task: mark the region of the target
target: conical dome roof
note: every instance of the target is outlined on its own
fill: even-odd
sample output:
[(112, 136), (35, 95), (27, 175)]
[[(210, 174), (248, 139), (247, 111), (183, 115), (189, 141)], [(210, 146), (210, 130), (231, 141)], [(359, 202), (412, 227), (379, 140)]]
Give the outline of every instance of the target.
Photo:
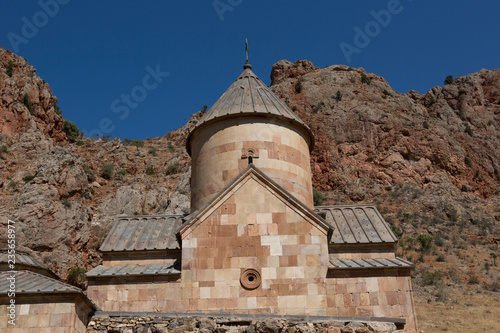
[(186, 140), (186, 148), (188, 153), (191, 154), (190, 141), (194, 133), (201, 128), (222, 119), (237, 117), (265, 117), (278, 119), (286, 123), (292, 124), (303, 130), (308, 137), (309, 141), (309, 149), (312, 150), (314, 146), (314, 136), (307, 125), (282, 101), (251, 71), (252, 66), (247, 62), (244, 66), (244, 71), (200, 120), (195, 127), (189, 134)]

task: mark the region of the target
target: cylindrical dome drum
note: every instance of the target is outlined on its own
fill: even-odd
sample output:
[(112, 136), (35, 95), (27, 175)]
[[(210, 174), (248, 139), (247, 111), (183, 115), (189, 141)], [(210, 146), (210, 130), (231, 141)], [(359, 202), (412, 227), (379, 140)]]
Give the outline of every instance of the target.
[(225, 119), (201, 129), (193, 136), (191, 149), (192, 153), (191, 186), (191, 206), (193, 211), (202, 207), (251, 163), (287, 191), (309, 207), (313, 207), (309, 146), (300, 130), (294, 126), (281, 123), (281, 121), (274, 119), (238, 117)]

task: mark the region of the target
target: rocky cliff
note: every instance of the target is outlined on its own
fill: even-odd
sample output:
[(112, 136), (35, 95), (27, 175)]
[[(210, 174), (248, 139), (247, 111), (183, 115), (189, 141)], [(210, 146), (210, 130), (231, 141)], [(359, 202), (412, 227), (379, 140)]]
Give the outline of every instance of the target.
[(480, 224), (482, 237), (493, 243), (499, 242), (496, 223), (500, 219), (499, 208), (500, 187), (500, 70), (484, 70), (462, 77), (450, 78), (444, 87), (434, 87), (423, 96), (415, 91), (403, 94), (394, 91), (382, 77), (345, 66), (335, 66), (319, 69), (307, 61), (290, 62), (281, 61), (274, 65), (271, 75), (272, 88), (315, 132), (317, 145), (312, 155), (312, 165), (315, 189), (327, 192), (328, 201), (336, 203), (374, 201), (383, 206), (397, 202), (397, 209), (408, 217), (401, 226), (411, 230), (406, 220), (413, 220), (419, 228), (432, 221), (472, 227)]
[(195, 114), (186, 126), (165, 136), (135, 145), (128, 141), (79, 138), (70, 143), (63, 129), (63, 117), (48, 84), (35, 75), (35, 69), (24, 59), (0, 48), (0, 213), (3, 219), (0, 232), (0, 244), (7, 244), (5, 227), (8, 219), (16, 221), (16, 237), (19, 250), (31, 251), (63, 278), (67, 277), (69, 270), (76, 267), (87, 268), (97, 265), (100, 260), (98, 248), (116, 215), (156, 214), (171, 213), (181, 214), (189, 211), (189, 159), (183, 148), (183, 141), (188, 131), (196, 122), (201, 113)]
[[(497, 193), (500, 176), (500, 154), (497, 149), (500, 145), (498, 126), (500, 119), (500, 70), (485, 70), (463, 77), (459, 77), (443, 87), (434, 87), (424, 96), (413, 90), (406, 94), (400, 94), (392, 89), (382, 77), (345, 66), (333, 66), (322, 69), (315, 68), (310, 62), (300, 61), (293, 64), (286, 61), (281, 61), (273, 66), (271, 77), (274, 91), (311, 126), (315, 133), (318, 144), (313, 154), (314, 179), (317, 188), (326, 191), (341, 190), (355, 202), (377, 194), (371, 191), (348, 194), (349, 182), (361, 179), (386, 186), (408, 182), (421, 187), (433, 182), (433, 178), (441, 174), (460, 191), (473, 193), (480, 198), (489, 198)], [(295, 88), (299, 80), (302, 87), (300, 92)]]
[(58, 99), (53, 96), (49, 86), (46, 82), (35, 74), (37, 70), (28, 64), (26, 59), (18, 56), (0, 47), (0, 133), (5, 134), (10, 134), (21, 133), (32, 130), (39, 130), (47, 137), (52, 138), (58, 142), (62, 142), (66, 141), (66, 134), (62, 131), (63, 125), (63, 118), (57, 105)]
[[(496, 259), (498, 255), (500, 210), (500, 78), (500, 70), (483, 70), (463, 77), (447, 78), (443, 87), (434, 87), (423, 95), (413, 90), (403, 95), (396, 91), (381, 77), (362, 69), (338, 65), (318, 69), (309, 61), (290, 62), (283, 60), (273, 66), (271, 77), (273, 91), (310, 126), (316, 136), (316, 147), (312, 153), (313, 187), (326, 195), (325, 202), (329, 204), (358, 203), (375, 203), (400, 239), (395, 253), (416, 263), (414, 285), (419, 296), (427, 300), (422, 308), (430, 308), (429, 301), (472, 304), (462, 288), (482, 294), (500, 290), (500, 276)], [(458, 332), (466, 328), (462, 317), (439, 325)], [(451, 309), (447, 319), (455, 317)]]
[[(433, 298), (441, 297), (434, 288), (440, 284), (476, 284), (487, 289), (497, 289), (500, 283), (496, 259), (498, 252), (500, 207), (500, 70), (486, 70), (449, 80), (443, 87), (435, 87), (423, 95), (414, 91), (404, 94), (398, 93), (381, 77), (358, 68), (337, 65), (319, 69), (308, 61), (290, 62), (283, 60), (273, 66), (271, 76), (273, 91), (310, 126), (316, 137), (316, 147), (312, 153), (313, 187), (324, 194), (326, 204), (359, 203), (375, 203), (402, 239), (397, 249), (398, 255), (417, 262), (416, 281)], [(1, 141), (0, 216), (16, 221), (19, 249), (29, 249), (64, 278), (72, 267), (90, 268), (99, 264), (100, 256), (97, 250), (116, 215), (184, 213), (189, 211), (189, 159), (184, 148), (185, 136), (201, 116), (201, 112), (194, 114), (186, 126), (162, 137), (139, 142), (82, 138), (69, 142), (63, 130), (63, 120), (49, 87), (24, 60), (7, 51), (0, 50), (0, 119)], [(434, 237), (429, 247), (418, 239), (421, 234)], [(6, 232), (0, 230), (0, 242), (4, 244)]]

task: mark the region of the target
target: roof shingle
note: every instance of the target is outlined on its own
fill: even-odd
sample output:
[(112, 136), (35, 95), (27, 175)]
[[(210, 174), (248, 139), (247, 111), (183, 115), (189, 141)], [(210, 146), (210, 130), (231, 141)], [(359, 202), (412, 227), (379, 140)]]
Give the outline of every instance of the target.
[[(27, 266), (34, 267), (47, 270), (49, 269), (47, 266), (40, 262), (36, 260), (30, 255), (26, 253), (18, 251), (16, 251), (15, 254), (15, 264), (18, 265), (22, 265)], [(8, 250), (0, 250), (0, 264), (7, 263), (9, 262), (9, 257)]]
[[(81, 289), (48, 277), (31, 271), (18, 271), (15, 275), (15, 288), (17, 293), (32, 293), (49, 292), (47, 293), (56, 292), (67, 292), (82, 293)], [(5, 294), (9, 291), (10, 281), (6, 279), (14, 274), (6, 271), (0, 273), (0, 294)]]
[(384, 243), (392, 243), (398, 240), (386, 222), (375, 207), (370, 205), (343, 205), (341, 206), (323, 206), (315, 207), (315, 212), (319, 214), (324, 213), (326, 222), (330, 223), (334, 228), (330, 244), (361, 244)]
[(194, 132), (204, 125), (214, 122), (223, 118), (244, 116), (247, 117), (274, 117), (296, 125), (304, 130), (307, 134), (309, 141), (309, 147), (311, 151), (314, 146), (314, 137), (308, 126), (281, 100), (273, 93), (271, 89), (260, 80), (251, 70), (251, 66), (246, 65), (244, 71), (199, 121), (195, 127), (189, 134), (186, 140), (186, 148), (189, 154), (191, 154), (190, 140)]
[[(44, 264), (34, 258), (30, 254), (20, 251), (15, 251), (14, 257), (15, 261), (14, 266), (14, 270), (30, 270), (55, 279), (59, 279), (59, 277), (53, 272)], [(0, 270), (12, 270), (10, 266), (12, 257), (9, 257), (8, 250), (0, 250)]]
[(165, 215), (163, 216), (151, 216), (129, 217), (122, 217), (117, 220), (100, 248), (101, 252), (122, 251), (155, 250), (173, 250), (180, 249), (175, 233), (178, 228), (182, 224), (181, 220), (182, 216), (176, 215)]
[(174, 275), (181, 274), (181, 272), (178, 268), (171, 264), (152, 264), (148, 265), (135, 265), (113, 266), (98, 266), (93, 269), (86, 274), (87, 277), (96, 277), (119, 276), (135, 276), (158, 275)]
[(330, 269), (367, 269), (390, 268), (412, 268), (414, 265), (410, 262), (398, 257), (394, 259), (374, 259), (340, 260), (334, 260), (330, 261)]

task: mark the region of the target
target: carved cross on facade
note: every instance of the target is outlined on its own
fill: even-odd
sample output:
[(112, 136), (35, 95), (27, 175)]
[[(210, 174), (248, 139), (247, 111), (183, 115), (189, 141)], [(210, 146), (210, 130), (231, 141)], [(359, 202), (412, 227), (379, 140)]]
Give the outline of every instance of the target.
[(248, 159), (248, 164), (252, 164), (254, 159), (260, 158), (259, 157), (259, 153), (258, 149), (250, 148), (243, 148), (241, 158), (244, 159)]

